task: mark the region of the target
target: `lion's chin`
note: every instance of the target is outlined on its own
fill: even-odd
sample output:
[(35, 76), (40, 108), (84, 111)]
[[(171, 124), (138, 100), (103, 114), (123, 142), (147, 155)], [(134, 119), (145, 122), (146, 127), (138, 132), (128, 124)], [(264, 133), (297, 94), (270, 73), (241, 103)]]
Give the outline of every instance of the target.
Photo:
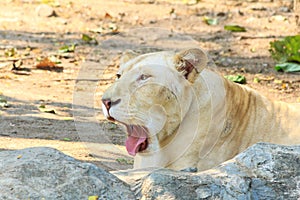
[(131, 125), (123, 124), (126, 126), (128, 134), (128, 138), (127, 138), (125, 143), (126, 147), (127, 150), (130, 155), (134, 156), (138, 153), (143, 151), (147, 149), (149, 143), (148, 138), (148, 130), (146, 127), (138, 125)]

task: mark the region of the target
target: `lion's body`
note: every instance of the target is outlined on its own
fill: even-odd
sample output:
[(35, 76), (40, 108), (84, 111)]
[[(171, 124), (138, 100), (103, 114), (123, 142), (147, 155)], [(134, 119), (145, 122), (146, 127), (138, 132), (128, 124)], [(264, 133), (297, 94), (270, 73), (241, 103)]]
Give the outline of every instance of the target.
[[(204, 69), (203, 63), (199, 63), (199, 59), (207, 59), (200, 53), (186, 51), (182, 57), (183, 63), (192, 53), (192, 60), (188, 60), (187, 65), (183, 70), (182, 63), (178, 64), (176, 54), (168, 53), (162, 53), (150, 54), (143, 57), (139, 56), (128, 61), (119, 69), (123, 76), (104, 94), (103, 99), (113, 99), (112, 102), (120, 100), (117, 104), (107, 110), (106, 114), (125, 124), (139, 124), (147, 129), (149, 147), (140, 152), (136, 148), (128, 147), (136, 151), (135, 160), (135, 168), (152, 167), (164, 167), (179, 170), (190, 167), (196, 167), (200, 170), (209, 169), (231, 158), (251, 145), (258, 142), (268, 142), (287, 145), (300, 144), (300, 105), (271, 101), (254, 90), (231, 82), (209, 69)], [(139, 77), (138, 73), (147, 74), (150, 78), (143, 82), (135, 82)], [(196, 69), (191, 69), (191, 62)], [(196, 60), (193, 56), (200, 57)], [(181, 65), (177, 69), (176, 65)], [(128, 142), (129, 146), (133, 144)], [(155, 61), (151, 60), (151, 56)]]

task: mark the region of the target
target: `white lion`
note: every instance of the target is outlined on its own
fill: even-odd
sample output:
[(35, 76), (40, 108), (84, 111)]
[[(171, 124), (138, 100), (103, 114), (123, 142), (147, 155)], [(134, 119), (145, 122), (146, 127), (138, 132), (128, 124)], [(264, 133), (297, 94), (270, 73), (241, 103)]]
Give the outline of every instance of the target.
[(125, 143), (129, 154), (135, 156), (134, 168), (155, 167), (165, 167), (177, 170), (193, 167), (203, 170), (213, 167), (231, 158), (251, 145), (258, 142), (267, 142), (292, 145), (300, 143), (300, 104), (290, 104), (272, 101), (262, 96), (252, 89), (231, 82), (214, 72), (206, 68), (208, 57), (199, 49), (195, 48), (176, 53), (171, 51), (151, 53), (142, 55), (138, 55), (130, 51), (126, 52), (122, 58), (117, 80), (107, 89), (102, 98), (104, 115), (110, 120), (123, 124), (127, 129), (128, 137)]

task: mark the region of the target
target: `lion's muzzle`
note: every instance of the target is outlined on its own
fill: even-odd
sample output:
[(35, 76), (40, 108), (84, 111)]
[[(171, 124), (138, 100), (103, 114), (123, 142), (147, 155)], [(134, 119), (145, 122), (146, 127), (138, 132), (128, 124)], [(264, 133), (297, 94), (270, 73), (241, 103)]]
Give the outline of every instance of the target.
[(115, 100), (117, 101), (113, 101), (110, 99), (102, 99), (102, 109), (104, 113), (105, 117), (109, 120), (114, 121), (116, 120), (111, 116), (109, 112), (110, 108), (114, 105), (118, 105), (116, 104), (120, 103), (121, 99)]

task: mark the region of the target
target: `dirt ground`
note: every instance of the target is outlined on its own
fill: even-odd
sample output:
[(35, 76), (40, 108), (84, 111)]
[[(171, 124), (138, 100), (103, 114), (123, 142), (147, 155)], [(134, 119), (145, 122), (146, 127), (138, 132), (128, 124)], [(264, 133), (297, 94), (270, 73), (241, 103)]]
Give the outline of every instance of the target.
[[(122, 128), (106, 121), (101, 114), (99, 103), (102, 91), (114, 80), (114, 74), (117, 69), (117, 57), (104, 56), (106, 51), (100, 48), (102, 42), (135, 28), (156, 27), (190, 36), (207, 52), (216, 65), (219, 72), (225, 75), (232, 74), (240, 74), (246, 77), (248, 86), (273, 99), (289, 102), (300, 102), (300, 74), (289, 74), (275, 71), (273, 67), (275, 63), (270, 56), (269, 50), (269, 42), (290, 35), (300, 34), (299, 12), (293, 12), (293, 1), (225, 1), (203, 0), (198, 2), (177, 0), (113, 0), (109, 1), (99, 0), (40, 0), (2, 0), (0, 10), (0, 150), (8, 150), (39, 146), (47, 146), (56, 148), (80, 160), (94, 163), (108, 170), (126, 169), (132, 167), (132, 158), (125, 152), (123, 144), (126, 136)], [(226, 24), (233, 24), (244, 26), (248, 31), (240, 33), (232, 33), (223, 29)], [(218, 18), (219, 23), (215, 25), (208, 25), (203, 21), (204, 16)], [(41, 7), (42, 3), (52, 7), (55, 12), (52, 16), (45, 16), (50, 9)], [(63, 45), (77, 44), (75, 51), (66, 48), (59, 50)], [(105, 66), (104, 72), (100, 73), (97, 67), (98, 62)], [(86, 34), (94, 39), (82, 39), (82, 34)], [(94, 64), (88, 65), (83, 63), (92, 59)], [(157, 46), (164, 46), (163, 42), (158, 41)], [(47, 61), (41, 62), (45, 58), (52, 59)], [(46, 65), (47, 69), (40, 69)], [(97, 58), (97, 49), (100, 53)]]

